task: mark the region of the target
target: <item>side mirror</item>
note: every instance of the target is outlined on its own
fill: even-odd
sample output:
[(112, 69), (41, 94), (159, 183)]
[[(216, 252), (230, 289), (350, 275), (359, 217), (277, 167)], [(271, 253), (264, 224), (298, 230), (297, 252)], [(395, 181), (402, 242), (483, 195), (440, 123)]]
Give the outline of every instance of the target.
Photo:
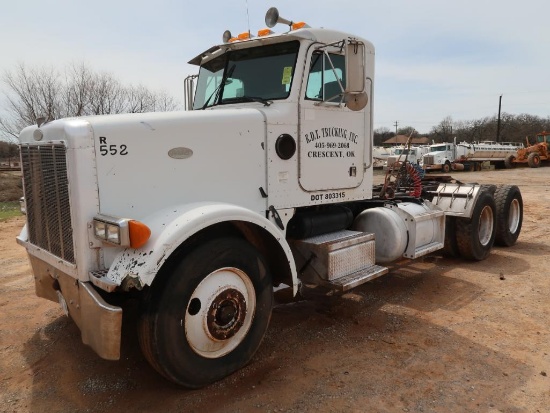
[(346, 64), (346, 88), (345, 92), (356, 93), (360, 93), (365, 91), (365, 46), (363, 43), (353, 40), (348, 40), (346, 44), (345, 54)]
[(368, 98), (365, 89), (365, 47), (364, 43), (354, 40), (347, 40), (345, 49), (346, 85), (344, 100), (348, 108), (354, 111), (362, 110), (368, 103)]

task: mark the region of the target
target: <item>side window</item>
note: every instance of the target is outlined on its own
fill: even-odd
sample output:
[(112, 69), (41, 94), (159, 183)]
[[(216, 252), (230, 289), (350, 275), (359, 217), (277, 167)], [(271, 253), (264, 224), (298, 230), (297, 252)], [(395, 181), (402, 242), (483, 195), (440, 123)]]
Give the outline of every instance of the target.
[(339, 102), (342, 91), (338, 82), (338, 79), (345, 89), (345, 58), (343, 55), (331, 54), (326, 54), (322, 52), (314, 52), (312, 56), (306, 92), (306, 99), (325, 101)]

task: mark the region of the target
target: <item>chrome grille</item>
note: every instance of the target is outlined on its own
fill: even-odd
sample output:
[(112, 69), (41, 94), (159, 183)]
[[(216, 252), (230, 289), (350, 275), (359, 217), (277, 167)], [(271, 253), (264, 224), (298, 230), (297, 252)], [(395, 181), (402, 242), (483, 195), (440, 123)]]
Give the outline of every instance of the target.
[(434, 156), (432, 155), (425, 155), (423, 158), (423, 164), (426, 165), (433, 165), (434, 163)]
[(75, 263), (71, 220), (70, 211), (68, 182), (66, 158), (66, 147), (62, 144), (42, 144), (40, 145), (21, 145), (21, 156), (24, 186), (24, 192), (27, 211), (27, 222), (30, 242), (35, 245), (71, 263)]

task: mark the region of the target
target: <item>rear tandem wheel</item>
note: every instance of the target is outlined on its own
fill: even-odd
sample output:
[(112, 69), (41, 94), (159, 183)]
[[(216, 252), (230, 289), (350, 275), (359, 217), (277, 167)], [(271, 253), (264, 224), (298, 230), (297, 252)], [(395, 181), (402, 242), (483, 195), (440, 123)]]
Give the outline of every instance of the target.
[(487, 257), (494, 243), (496, 232), (496, 205), (492, 193), (483, 189), (479, 194), (470, 219), (456, 219), (456, 242), (461, 256), (469, 260), (480, 261)]
[(445, 237), (444, 242), (443, 255), (450, 258), (457, 258), (461, 255), (458, 249), (456, 234), (456, 224), (457, 218), (453, 216), (446, 216), (445, 221)]
[(495, 198), (497, 218), (497, 228), (495, 240), (496, 245), (508, 247), (515, 244), (521, 231), (523, 215), (523, 206), (522, 197), (519, 188), (514, 185), (499, 185), (496, 190), (495, 194)]

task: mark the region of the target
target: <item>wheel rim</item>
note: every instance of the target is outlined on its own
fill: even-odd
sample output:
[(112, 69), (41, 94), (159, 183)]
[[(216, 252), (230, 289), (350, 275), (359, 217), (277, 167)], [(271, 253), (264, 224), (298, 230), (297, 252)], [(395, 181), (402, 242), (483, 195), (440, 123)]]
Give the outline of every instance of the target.
[(186, 338), (193, 351), (205, 358), (219, 358), (234, 350), (245, 338), (251, 326), (256, 307), (256, 297), (254, 287), (249, 277), (242, 270), (233, 267), (218, 269), (205, 277), (196, 288), (190, 298), (185, 316), (185, 330)]
[(520, 220), (520, 210), (521, 210), (519, 202), (517, 199), (513, 199), (510, 205), (508, 219), (508, 228), (510, 232), (510, 233), (515, 234), (518, 228)]
[(486, 246), (490, 242), (493, 232), (493, 209), (489, 206), (485, 206), (482, 211), (480, 217), (478, 234), (481, 245)]

